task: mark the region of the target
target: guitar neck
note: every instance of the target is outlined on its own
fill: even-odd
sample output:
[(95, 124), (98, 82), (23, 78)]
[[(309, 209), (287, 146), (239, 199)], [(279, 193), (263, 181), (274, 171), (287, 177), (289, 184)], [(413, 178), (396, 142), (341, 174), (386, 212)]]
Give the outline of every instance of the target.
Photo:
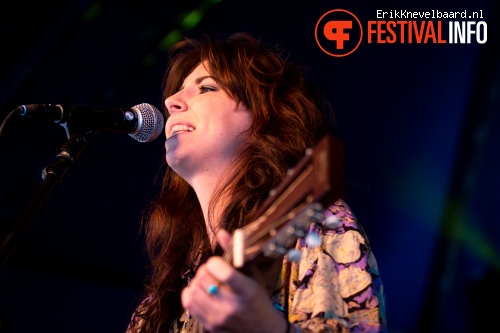
[[(232, 262), (235, 267), (240, 268), (247, 262), (255, 259), (262, 254), (268, 255), (269, 250), (273, 245), (273, 241), (279, 242), (280, 252), (283, 247), (289, 247), (301, 234), (300, 229), (295, 236), (295, 229), (307, 227), (304, 216), (297, 218), (297, 216), (307, 208), (311, 209), (313, 204), (318, 204), (312, 209), (318, 211), (318, 205), (322, 206), (330, 204), (337, 199), (344, 197), (345, 191), (344, 179), (343, 150), (342, 143), (337, 139), (331, 136), (326, 136), (313, 148), (307, 149), (305, 155), (294, 168), (290, 170), (281, 184), (271, 191), (270, 195), (256, 213), (254, 219), (242, 228), (235, 231), (229, 248), (224, 252), (224, 257), (228, 262)], [(285, 225), (290, 228), (291, 232), (279, 232)], [(266, 249), (267, 253), (262, 252)]]

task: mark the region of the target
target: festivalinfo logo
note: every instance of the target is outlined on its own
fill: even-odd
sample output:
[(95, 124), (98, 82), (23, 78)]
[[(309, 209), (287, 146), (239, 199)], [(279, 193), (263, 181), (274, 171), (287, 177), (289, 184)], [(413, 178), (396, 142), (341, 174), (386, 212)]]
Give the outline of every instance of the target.
[(369, 20), (362, 23), (352, 12), (342, 9), (335, 9), (327, 12), (320, 17), (315, 28), (315, 38), (319, 47), (324, 53), (336, 57), (343, 57), (355, 52), (362, 42), (370, 44), (468, 44), (475, 43), (482, 44), (486, 43), (488, 38), (487, 25), (483, 18), (483, 11), (452, 11), (448, 12), (437, 10), (420, 11), (398, 10), (377, 10), (374, 14), (376, 20)]

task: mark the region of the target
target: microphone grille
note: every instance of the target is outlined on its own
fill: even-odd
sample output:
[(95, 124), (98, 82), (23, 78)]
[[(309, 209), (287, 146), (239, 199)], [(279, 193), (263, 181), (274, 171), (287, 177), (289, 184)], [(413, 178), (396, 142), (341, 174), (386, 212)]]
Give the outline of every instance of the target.
[(138, 121), (137, 130), (133, 133), (128, 135), (140, 142), (148, 142), (152, 141), (158, 137), (162, 132), (164, 128), (164, 118), (161, 112), (154, 106), (150, 104), (146, 103), (142, 103), (135, 106), (131, 108), (138, 111)]

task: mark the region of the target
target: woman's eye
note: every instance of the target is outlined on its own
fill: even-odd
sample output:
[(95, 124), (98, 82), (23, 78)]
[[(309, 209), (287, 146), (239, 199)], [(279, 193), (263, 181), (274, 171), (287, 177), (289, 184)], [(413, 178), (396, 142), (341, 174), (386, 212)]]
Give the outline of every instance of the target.
[(199, 87), (200, 93), (204, 93), (212, 91), (215, 91), (215, 88), (208, 86), (201, 86)]

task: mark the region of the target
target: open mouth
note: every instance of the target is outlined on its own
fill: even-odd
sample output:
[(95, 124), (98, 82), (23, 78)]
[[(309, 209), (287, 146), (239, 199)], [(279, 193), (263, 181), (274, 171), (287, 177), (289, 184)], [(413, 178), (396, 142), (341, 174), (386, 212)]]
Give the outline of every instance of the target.
[(178, 133), (185, 132), (190, 132), (194, 131), (194, 127), (186, 125), (181, 124), (177, 124), (173, 126), (172, 127), (170, 131), (170, 137), (171, 137), (178, 134)]

